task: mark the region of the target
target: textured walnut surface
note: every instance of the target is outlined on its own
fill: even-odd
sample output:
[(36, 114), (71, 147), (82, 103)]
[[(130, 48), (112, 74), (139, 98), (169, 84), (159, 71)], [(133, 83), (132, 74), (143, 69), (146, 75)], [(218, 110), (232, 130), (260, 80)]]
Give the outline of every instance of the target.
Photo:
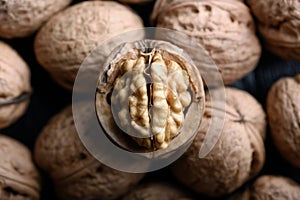
[(0, 37), (9, 38), (21, 37), (25, 37), (30, 35), (34, 33), (37, 29), (55, 13), (70, 4), (72, 0), (45, 0), (41, 1), (33, 0), (0, 0)]
[(186, 191), (184, 191), (178, 187), (169, 183), (165, 182), (152, 182), (140, 186), (134, 189), (128, 194), (123, 197), (123, 200), (159, 200), (157, 199), (164, 200), (186, 199), (185, 200), (191, 199)]
[(40, 30), (36, 37), (34, 46), (37, 59), (42, 66), (52, 75), (55, 80), (63, 86), (69, 89), (72, 89), (77, 72), (80, 66), (83, 61), (97, 45), (110, 38), (123, 32), (144, 27), (143, 26), (142, 21), (138, 15), (128, 8), (116, 2), (108, 1), (87, 1), (75, 5), (59, 13), (50, 19)]
[[(231, 83), (241, 78), (254, 69), (260, 57), (261, 51), (260, 45), (255, 33), (254, 23), (248, 8), (241, 2), (234, 0), (230, 0), (218, 1), (214, 0), (210, 1), (195, 1), (191, 0), (187, 1), (176, 1), (172, 3), (164, 3), (159, 0), (155, 4), (162, 4), (155, 7), (159, 9), (152, 14), (152, 19), (158, 27), (168, 28), (182, 32), (186, 34), (199, 44), (204, 47), (208, 54), (218, 66), (225, 84)], [(191, 53), (198, 54), (195, 52), (188, 52)], [(192, 58), (198, 58), (196, 55)]]
[(299, 185), (293, 181), (287, 178), (278, 176), (263, 176), (259, 178), (258, 178), (253, 185), (251, 191), (250, 199), (257, 200), (267, 200), (271, 199), (286, 200), (296, 200), (300, 199), (300, 185)]
[(39, 180), (39, 174), (32, 161), (31, 152), (22, 144), (15, 140), (3, 135), (0, 135), (0, 199), (7, 200), (35, 200), (39, 199), (39, 193), (40, 189)]
[[(174, 175), (182, 182), (197, 192), (209, 196), (221, 196), (229, 193), (238, 188), (250, 178), (257, 174), (264, 165), (265, 155), (263, 139), (265, 135), (266, 123), (264, 111), (259, 103), (251, 96), (246, 92), (230, 88), (226, 88), (226, 112), (223, 129), (221, 131), (220, 138), (209, 154), (205, 158), (201, 159), (198, 157), (199, 151), (203, 143), (204, 138), (211, 123), (212, 117), (218, 119), (222, 124), (222, 108), (212, 107), (208, 96), (207, 99), (204, 116), (198, 133), (192, 145), (183, 157), (172, 167)], [(213, 109), (216, 113), (213, 117), (212, 113)], [(221, 130), (213, 129), (213, 133)], [(214, 90), (213, 92), (218, 92), (218, 90)]]
[(268, 118), (271, 130), (271, 134), (275, 144), (281, 153), (283, 157), (296, 166), (300, 168), (300, 92), (300, 74), (294, 77), (289, 77), (283, 78), (279, 80), (273, 85), (268, 94), (267, 101), (267, 108)]
[(152, 1), (154, 0), (119, 0), (120, 2), (125, 3), (134, 4), (138, 4), (147, 3)]
[[(35, 150), (35, 158), (39, 166), (49, 174), (53, 180), (58, 194), (63, 199), (114, 199), (126, 192), (142, 178), (144, 174), (131, 174), (118, 171), (101, 164), (92, 157), (87, 151), (81, 142), (77, 134), (74, 123), (72, 113), (72, 109), (70, 106), (52, 118), (39, 137), (36, 143)], [(83, 108), (83, 112), (92, 112)], [(86, 124), (88, 122), (81, 121), (82, 125)]]
[(0, 41), (0, 86), (0, 129), (8, 126), (15, 122), (19, 117), (23, 115), (27, 107), (29, 100), (23, 102), (10, 104), (11, 105), (1, 105), (6, 102), (10, 102), (24, 93), (28, 93), (31, 91), (30, 80), (30, 72), (28, 67), (24, 60), (20, 57), (16, 51), (6, 44)]
[(284, 1), (278, 0), (246, 0), (259, 22), (259, 30), (263, 37), (265, 41), (267, 48), (278, 55), (282, 57), (287, 59), (291, 59), (300, 60), (300, 32), (299, 28), (300, 24), (300, 2), (297, 0), (288, 0)]

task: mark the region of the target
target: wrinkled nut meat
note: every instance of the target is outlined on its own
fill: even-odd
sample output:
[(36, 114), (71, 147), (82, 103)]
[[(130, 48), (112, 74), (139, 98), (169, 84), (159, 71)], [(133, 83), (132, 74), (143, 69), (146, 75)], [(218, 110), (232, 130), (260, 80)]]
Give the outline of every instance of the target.
[(23, 59), (19, 55), (16, 51), (6, 44), (0, 41), (0, 104), (0, 129), (4, 128), (12, 124), (18, 120), (25, 112), (28, 105), (31, 91), (30, 80), (30, 72), (29, 68)]
[(65, 7), (70, 4), (72, 0), (45, 0), (41, 1), (31, 0), (0, 0), (0, 37), (9, 38), (13, 38), (24, 37), (28, 36), (32, 34), (45, 22), (54, 14)]
[(300, 28), (299, 30), (300, 22), (300, 2), (297, 0), (247, 0), (247, 2), (253, 13), (258, 20), (258, 25), (259, 31), (264, 39), (265, 45), (269, 50), (278, 55), (286, 59), (291, 59), (300, 61)]
[[(82, 143), (76, 130), (72, 113), (72, 107), (69, 106), (53, 117), (43, 130), (37, 139), (34, 151), (37, 164), (51, 177), (55, 187), (57, 195), (61, 199), (70, 200), (81, 200), (108, 199), (106, 200), (116, 199), (127, 192), (143, 178), (144, 174), (139, 174), (127, 173), (115, 170), (102, 164), (92, 156), (89, 153)], [(74, 104), (82, 109), (82, 120), (76, 122), (76, 124), (87, 128), (93, 110), (89, 110), (83, 102), (81, 105)]]
[[(180, 42), (184, 43), (181, 47), (187, 51), (195, 61), (202, 63), (202, 59), (199, 55), (202, 47), (212, 59), (217, 66), (222, 76), (224, 84), (229, 84), (243, 77), (255, 68), (261, 55), (261, 47), (258, 39), (255, 34), (255, 26), (250, 11), (244, 3), (236, 0), (213, 0), (207, 1), (185, 0), (157, 0), (152, 15), (152, 21), (157, 27), (170, 29), (181, 32), (191, 38)], [(188, 43), (194, 43), (199, 45), (199, 52), (193, 50), (189, 50), (191, 45)], [(176, 44), (177, 37), (173, 38), (167, 38)], [(199, 66), (201, 71), (211, 67)], [(213, 81), (209, 86), (215, 86)]]
[[(204, 92), (200, 76), (195, 75), (191, 75), (196, 69), (180, 56), (168, 51), (163, 45), (171, 45), (168, 43), (160, 41), (161, 45), (150, 50), (146, 52), (136, 48), (131, 49), (122, 56), (110, 62), (110, 67), (101, 75), (97, 94), (111, 95), (111, 108), (116, 122), (125, 133), (129, 133), (139, 146), (145, 147), (150, 150), (153, 149), (166, 149), (173, 138), (177, 136), (180, 128), (185, 120), (185, 113), (191, 103), (193, 92), (196, 92), (197, 98), (201, 99)], [(99, 95), (97, 101), (103, 101)], [(103, 77), (108, 81), (102, 83)]]
[[(35, 39), (34, 48), (38, 62), (50, 73), (54, 80), (67, 89), (72, 89), (78, 71), (82, 63), (97, 46), (119, 34), (130, 31), (143, 28), (143, 23), (140, 17), (129, 8), (119, 3), (111, 1), (86, 1), (72, 6), (52, 17), (41, 29), (38, 33)], [(95, 67), (89, 65), (84, 67), (85, 72), (88, 73), (96, 71)], [(136, 39), (143, 39), (143, 34), (139, 35), (135, 35)], [(124, 40), (126, 41), (132, 39), (125, 36)], [(112, 43), (110, 48), (114, 48), (114, 43)]]
[(267, 108), (268, 118), (270, 126), (271, 131), (271, 135), (276, 146), (284, 158), (297, 167), (300, 168), (300, 92), (300, 73), (296, 77), (289, 77), (283, 78), (277, 81), (271, 88), (268, 94), (267, 101)]
[[(226, 100), (226, 105), (225, 109), (218, 106), (220, 102), (217, 100), (216, 104), (212, 104), (211, 98), (208, 93), (206, 96), (205, 110), (201, 124), (197, 134), (192, 144), (188, 150), (171, 168), (175, 177), (187, 186), (197, 192), (204, 195), (212, 197), (218, 197), (226, 195), (237, 189), (247, 181), (258, 173), (262, 169), (265, 159), (264, 140), (266, 129), (266, 123), (265, 114), (261, 106), (252, 96), (245, 92), (237, 89), (229, 88), (225, 88)], [(212, 121), (213, 118), (224, 124), (221, 130), (214, 127), (211, 127), (214, 135), (217, 135), (221, 131), (217, 142), (208, 155), (203, 158), (199, 158), (199, 151), (202, 146), (207, 133), (210, 126), (213, 126)], [(221, 89), (210, 90), (210, 93), (219, 94)], [(222, 117), (225, 110), (225, 119)]]
[(38, 171), (33, 163), (31, 153), (27, 147), (15, 140), (6, 136), (0, 134), (0, 200), (38, 200), (40, 195), (40, 179)]
[(260, 177), (254, 182), (253, 186), (245, 191), (230, 198), (229, 200), (267, 200), (272, 199), (277, 200), (299, 200), (300, 198), (300, 185), (288, 178), (279, 176), (274, 176), (266, 175)]

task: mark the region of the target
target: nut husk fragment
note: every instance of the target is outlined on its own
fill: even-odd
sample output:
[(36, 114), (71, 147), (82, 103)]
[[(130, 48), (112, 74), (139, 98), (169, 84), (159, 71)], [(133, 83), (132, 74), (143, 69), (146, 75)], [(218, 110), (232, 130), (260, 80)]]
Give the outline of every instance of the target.
[(15, 140), (4, 135), (0, 135), (0, 199), (7, 200), (39, 200), (40, 186), (39, 174), (32, 160), (31, 153), (27, 147)]
[[(53, 17), (41, 28), (36, 37), (34, 47), (36, 56), (38, 61), (52, 76), (59, 84), (68, 89), (72, 89), (79, 68), (86, 57), (101, 43), (119, 34), (132, 30), (143, 28), (143, 23), (140, 17), (127, 7), (116, 2), (110, 1), (87, 1), (75, 5), (59, 13)], [(97, 71), (91, 66), (85, 66), (85, 71)], [(136, 39), (142, 39), (143, 35), (135, 35)], [(130, 40), (130, 38), (124, 38), (124, 40)]]
[(19, 119), (25, 112), (29, 102), (29, 97), (31, 92), (30, 79), (30, 73), (29, 68), (25, 62), (14, 49), (13, 49), (8, 45), (0, 41), (0, 78), (0, 129), (6, 127), (10, 125)]
[[(204, 48), (218, 67), (223, 79), (224, 84), (229, 84), (243, 77), (255, 68), (261, 55), (261, 48), (258, 40), (255, 34), (255, 30), (254, 23), (249, 10), (242, 2), (234, 0), (225, 0), (221, 1), (217, 0), (205, 1), (190, 0), (186, 1), (180, 0), (173, 1), (167, 0), (158, 0), (152, 14), (152, 22), (158, 27), (172, 29), (183, 33), (189, 36), (191, 41), (180, 41), (183, 43), (187, 43), (180, 47), (184, 49), (191, 54), (192, 59), (200, 59), (198, 63), (202, 63), (201, 58), (198, 57), (199, 52), (195, 51), (189, 51), (190, 43), (195, 43)], [(202, 66), (198, 66), (202, 70), (206, 70)], [(171, 39), (176, 40), (177, 38)]]
[(300, 87), (300, 73), (296, 77), (286, 77), (279, 80), (272, 86), (268, 94), (267, 101), (267, 108), (268, 118), (270, 126), (271, 131), (271, 135), (276, 146), (284, 158), (297, 167), (300, 168), (300, 93), (299, 95)]
[(286, 59), (291, 59), (300, 61), (300, 32), (299, 28), (300, 24), (300, 2), (296, 0), (288, 0), (284, 1), (278, 0), (246, 0), (256, 18), (258, 19), (258, 27), (261, 34), (264, 40), (266, 47), (272, 52)]
[(0, 37), (7, 38), (16, 38), (29, 36), (39, 29), (42, 24), (48, 20), (51, 16), (71, 3), (72, 0), (45, 0), (41, 1), (33, 0), (0, 0)]
[(127, 194), (123, 198), (123, 200), (155, 200), (159, 199), (164, 200), (183, 199), (187, 200), (192, 199), (188, 193), (177, 186), (173, 184), (166, 182), (151, 182), (139, 186), (134, 189)]
[[(134, 174), (117, 171), (102, 164), (89, 154), (83, 145), (77, 134), (72, 114), (72, 108), (69, 106), (52, 118), (48, 124), (43, 130), (37, 140), (35, 147), (35, 159), (39, 166), (49, 174), (53, 181), (56, 189), (57, 195), (62, 199), (115, 199), (124, 194), (136, 184), (143, 176), (143, 174)], [(84, 127), (87, 124), (90, 116), (88, 113), (94, 112), (86, 109), (82, 103), (82, 113), (87, 116), (84, 121), (80, 122)]]
[[(223, 112), (222, 108), (214, 107), (210, 103), (210, 96), (207, 95), (204, 114), (199, 131), (188, 151), (172, 166), (172, 170), (175, 177), (190, 188), (199, 193), (207, 196), (214, 197), (226, 195), (235, 190), (260, 171), (264, 163), (265, 157), (264, 142), (266, 123), (265, 114), (260, 104), (250, 95), (243, 91), (231, 88), (225, 88), (226, 98), (225, 119), (221, 118)], [(203, 143), (203, 141), (211, 124), (212, 118), (217, 118), (220, 124), (224, 120), (224, 125), (217, 143), (205, 158), (199, 158), (199, 151)], [(210, 92), (218, 93), (220, 89), (210, 90)], [(214, 132), (221, 130), (213, 129)], [(216, 114), (212, 116), (213, 110)]]

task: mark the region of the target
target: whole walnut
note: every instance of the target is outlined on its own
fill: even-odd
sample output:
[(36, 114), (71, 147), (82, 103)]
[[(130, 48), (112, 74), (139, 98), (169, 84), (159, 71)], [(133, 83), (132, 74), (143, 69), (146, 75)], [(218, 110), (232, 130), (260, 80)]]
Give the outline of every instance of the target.
[[(38, 61), (52, 76), (57, 82), (66, 88), (72, 89), (75, 78), (79, 68), (84, 59), (100, 44), (108, 39), (121, 33), (136, 29), (140, 29), (143, 28), (143, 23), (140, 17), (137, 15), (130, 9), (116, 2), (110, 1), (86, 1), (73, 6), (59, 13), (50, 19), (40, 30), (36, 37), (34, 45), (35, 53)], [(88, 68), (92, 68), (86, 66), (86, 70), (92, 70)]]
[(134, 4), (139, 4), (152, 2), (154, 0), (118, 0), (123, 3)]
[(31, 91), (30, 80), (30, 71), (27, 65), (24, 60), (20, 57), (18, 53), (8, 45), (0, 41), (0, 78), (0, 129), (6, 127), (10, 125), (19, 119), (25, 112), (29, 102), (29, 95)]
[(33, 163), (31, 153), (27, 147), (15, 140), (4, 135), (0, 135), (0, 199), (7, 200), (38, 200), (40, 193), (40, 179), (38, 171)]
[[(218, 67), (225, 84), (229, 84), (243, 77), (255, 68), (261, 55), (261, 47), (255, 33), (254, 23), (249, 10), (245, 4), (236, 0), (227, 0), (221, 1), (217, 0), (205, 1), (186, 0), (188, 1), (178, 0), (173, 1), (167, 0), (158, 0), (152, 14), (152, 20), (157, 27), (166, 28), (178, 31), (188, 35), (192, 41), (185, 40), (180, 47), (185, 49), (190, 54), (192, 59), (198, 59), (201, 64), (200, 48), (190, 50), (190, 43), (196, 43), (204, 48)], [(205, 70), (202, 66), (198, 66), (201, 70)], [(175, 37), (173, 42), (177, 42)]]
[(246, 0), (258, 21), (258, 27), (267, 48), (274, 53), (286, 59), (292, 59), (300, 61), (300, 33), (299, 29), (300, 23), (300, 2), (296, 0), (288, 0), (284, 1), (280, 0)]
[(124, 199), (122, 200), (154, 200), (163, 199), (161, 200), (186, 199), (184, 200), (192, 199), (188, 193), (177, 186), (173, 184), (166, 182), (151, 182), (139, 186), (135, 188), (122, 198)]
[(260, 177), (254, 182), (253, 186), (242, 193), (236, 195), (230, 198), (229, 200), (265, 200), (274, 199), (283, 200), (299, 200), (300, 198), (300, 185), (288, 178), (279, 176), (264, 175)]
[(45, 0), (41, 1), (31, 0), (0, 0), (0, 37), (9, 38), (25, 37), (30, 35), (40, 28), (41, 25), (48, 20), (51, 16), (71, 3), (72, 0)]
[[(210, 96), (207, 96), (204, 115), (198, 132), (192, 144), (188, 150), (172, 167), (173, 175), (183, 183), (195, 191), (206, 196), (214, 197), (226, 195), (235, 190), (260, 171), (264, 163), (265, 158), (264, 141), (266, 126), (265, 114), (260, 104), (250, 95), (243, 91), (231, 88), (225, 88), (226, 99), (225, 120), (222, 116), (224, 109), (218, 106), (220, 102), (216, 102), (216, 106), (212, 105)], [(214, 134), (221, 130), (219, 139), (208, 155), (203, 158), (199, 158), (199, 151), (202, 145), (208, 130), (211, 125), (212, 119), (216, 119), (220, 123), (224, 123), (222, 130), (212, 127)], [(210, 93), (220, 93), (220, 89), (210, 90)], [(211, 112), (215, 112), (214, 116)]]
[(278, 149), (284, 158), (297, 167), (300, 168), (300, 92), (300, 73), (294, 77), (289, 77), (283, 78), (277, 81), (271, 88), (268, 94), (267, 101), (267, 111), (271, 132), (272, 137), (275, 144)]
[[(49, 174), (52, 179), (56, 189), (57, 195), (62, 199), (87, 199), (115, 199), (124, 194), (138, 182), (143, 176), (143, 174), (132, 174), (118, 171), (110, 168), (102, 164), (89, 154), (81, 142), (77, 133), (73, 119), (71, 105), (52, 118), (39, 136), (35, 146), (35, 159), (39, 166)], [(83, 105), (82, 113), (91, 112), (90, 110), (86, 110)], [(79, 122), (84, 124), (88, 122)]]

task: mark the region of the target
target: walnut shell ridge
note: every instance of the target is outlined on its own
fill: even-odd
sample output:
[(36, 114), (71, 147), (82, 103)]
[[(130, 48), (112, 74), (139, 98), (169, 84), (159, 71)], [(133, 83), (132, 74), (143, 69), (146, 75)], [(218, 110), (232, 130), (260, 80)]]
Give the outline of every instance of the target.
[(1, 0), (0, 3), (0, 37), (7, 38), (16, 38), (29, 36), (39, 29), (41, 25), (49, 19), (52, 15), (61, 10), (71, 3), (72, 0), (46, 0), (42, 1), (30, 0)]
[[(39, 166), (49, 174), (53, 181), (56, 189), (57, 195), (62, 199), (115, 199), (127, 192), (131, 188), (143, 177), (143, 174), (133, 174), (117, 171), (102, 164), (89, 154), (81, 142), (77, 133), (73, 119), (71, 106), (69, 106), (52, 118), (48, 124), (43, 130), (37, 140), (35, 147), (35, 159)], [(83, 114), (91, 111), (82, 106)], [(81, 121), (82, 125), (87, 124), (87, 122)]]
[(135, 188), (122, 198), (124, 200), (150, 200), (165, 199), (163, 200), (172, 199), (184, 199), (186, 200), (191, 199), (187, 192), (178, 187), (177, 186), (167, 182), (160, 182), (156, 181), (158, 182), (150, 182), (139, 186)]
[(283, 78), (277, 81), (271, 88), (268, 94), (267, 99), (267, 108), (268, 120), (270, 125), (271, 135), (276, 146), (284, 158), (297, 167), (300, 168), (300, 93), (299, 95), (300, 87), (300, 73), (296, 77), (289, 77)]
[[(250, 95), (243, 91), (231, 88), (225, 88), (226, 98), (225, 120), (221, 116), (222, 108), (214, 107), (210, 104), (210, 98), (208, 95), (203, 118), (200, 128), (192, 144), (186, 153), (172, 166), (172, 170), (175, 177), (183, 183), (195, 191), (201, 194), (212, 197), (223, 196), (232, 192), (258, 173), (263, 166), (265, 158), (264, 140), (266, 129), (266, 123), (265, 114), (260, 104)], [(224, 125), (217, 143), (206, 157), (200, 159), (198, 155), (204, 139), (213, 117), (217, 118), (221, 124), (224, 120)], [(218, 92), (218, 89), (210, 91), (211, 92)], [(213, 108), (216, 115), (212, 116)], [(212, 130), (215, 132), (221, 130)]]
[(28, 94), (31, 92), (30, 77), (30, 72), (29, 68), (25, 62), (20, 56), (17, 52), (8, 45), (0, 41), (0, 77), (0, 129), (6, 127), (10, 125), (19, 119), (25, 112), (29, 102), (29, 99), (27, 98), (22, 101), (18, 102), (12, 102), (22, 94)]
[(278, 0), (246, 0), (256, 18), (258, 19), (258, 25), (259, 31), (263, 38), (266, 46), (270, 51), (282, 57), (282, 58), (296, 60), (300, 61), (300, 32), (299, 28), (300, 24), (300, 2), (295, 0), (288, 0), (284, 1)]
[[(127, 7), (116, 2), (110, 1), (87, 1), (75, 5), (59, 13), (50, 19), (41, 29), (36, 36), (34, 46), (36, 56), (38, 61), (51, 75), (59, 84), (68, 89), (72, 89), (74, 81), (80, 66), (86, 57), (100, 44), (106, 40), (123, 32), (143, 28), (143, 23), (140, 17)], [(134, 39), (140, 39), (144, 36), (138, 36)], [(88, 70), (89, 67), (84, 67)]]
[[(218, 67), (223, 79), (224, 84), (229, 84), (242, 78), (256, 67), (261, 54), (261, 46), (255, 34), (255, 25), (249, 10), (245, 4), (239, 1), (233, 0), (229, 0), (219, 1), (215, 0), (207, 1), (200, 1), (190, 0), (186, 1), (178, 0), (171, 3), (169, 0), (158, 0), (152, 15), (152, 20), (157, 27), (172, 29), (183, 33), (189, 36), (193, 42), (197, 43), (204, 48)], [(188, 52), (195, 55), (191, 58), (197, 58), (197, 52)], [(188, 43), (185, 48), (188, 49)], [(189, 43), (192, 41), (185, 41)]]
[(300, 185), (288, 178), (280, 176), (266, 175), (265, 175), (258, 178), (251, 187), (246, 190), (245, 191), (235, 195), (232, 197), (228, 199), (231, 200), (267, 200), (271, 199), (290, 200), (298, 200), (300, 197)]
[(33, 163), (31, 153), (27, 147), (15, 140), (4, 135), (0, 135), (0, 195), (1, 199), (8, 200), (16, 200), (14, 199), (23, 200), (39, 200), (40, 190), (40, 179), (38, 171)]

